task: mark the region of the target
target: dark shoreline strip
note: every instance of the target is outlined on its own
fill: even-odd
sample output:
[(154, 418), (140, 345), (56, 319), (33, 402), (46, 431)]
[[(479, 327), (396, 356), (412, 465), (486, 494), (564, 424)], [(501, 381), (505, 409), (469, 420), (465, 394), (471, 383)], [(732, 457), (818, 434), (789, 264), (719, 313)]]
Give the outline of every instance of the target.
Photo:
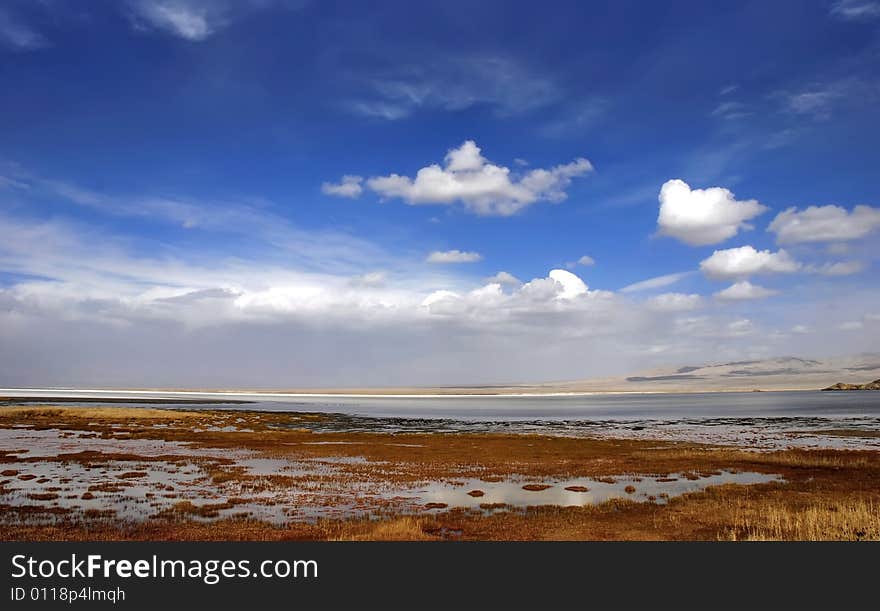
[(249, 404), (256, 403), (256, 401), (246, 400), (220, 399), (175, 399), (153, 398), (108, 398), (78, 397), (55, 397), (47, 396), (39, 397), (29, 396), (27, 397), (0, 397), (0, 404), (11, 405), (27, 403), (72, 403), (89, 404), (96, 403), (153, 405), (154, 404), (196, 404), (200, 405), (225, 404)]

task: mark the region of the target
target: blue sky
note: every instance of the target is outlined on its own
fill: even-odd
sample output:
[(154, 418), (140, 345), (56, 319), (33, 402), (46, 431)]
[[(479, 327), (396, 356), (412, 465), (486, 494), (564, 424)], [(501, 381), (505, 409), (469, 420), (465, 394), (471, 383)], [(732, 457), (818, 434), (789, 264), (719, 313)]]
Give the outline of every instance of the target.
[(844, 354), (872, 349), (880, 338), (876, 261), (880, 255), (878, 193), (880, 70), (880, 3), (869, 0), (781, 2), (460, 3), (154, 0), (76, 2), (7, 0), (0, 3), (0, 228), (0, 356), (4, 382), (127, 385), (333, 385), (458, 383), (580, 378), (716, 357)]

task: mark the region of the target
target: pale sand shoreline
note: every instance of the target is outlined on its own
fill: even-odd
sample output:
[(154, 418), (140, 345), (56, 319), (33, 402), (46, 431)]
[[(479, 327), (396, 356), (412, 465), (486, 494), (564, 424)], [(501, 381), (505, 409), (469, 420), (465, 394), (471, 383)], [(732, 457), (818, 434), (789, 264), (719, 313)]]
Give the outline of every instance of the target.
[(404, 398), (419, 399), (442, 398), (473, 398), (488, 397), (507, 398), (530, 397), (567, 397), (621, 395), (646, 395), (724, 393), (775, 392), (820, 391), (815, 386), (801, 387), (766, 388), (720, 388), (641, 390), (554, 391), (511, 392), (507, 389), (501, 389), (497, 392), (468, 393), (449, 391), (438, 392), (434, 389), (419, 390), (407, 389), (398, 392), (392, 389), (362, 390), (355, 392), (332, 389), (306, 392), (293, 391), (289, 392), (266, 390), (204, 390), (101, 388), (73, 388), (69, 387), (47, 388), (0, 388), (0, 397), (17, 398), (43, 397), (50, 398), (77, 398), (59, 393), (75, 393), (85, 399), (89, 397), (109, 397), (115, 394), (121, 399), (142, 396), (146, 398), (155, 398), (165, 395), (192, 397), (221, 397), (226, 398), (256, 396), (262, 398), (316, 398), (325, 397), (348, 398)]

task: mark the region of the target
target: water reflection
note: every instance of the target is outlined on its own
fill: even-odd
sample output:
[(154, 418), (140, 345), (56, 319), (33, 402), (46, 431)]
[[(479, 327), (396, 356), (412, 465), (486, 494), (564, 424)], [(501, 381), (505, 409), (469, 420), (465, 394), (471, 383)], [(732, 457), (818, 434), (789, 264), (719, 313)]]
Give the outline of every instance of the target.
[(462, 508), (491, 510), (500, 508), (550, 505), (567, 507), (594, 505), (614, 499), (626, 499), (638, 502), (653, 502), (664, 504), (671, 498), (688, 493), (701, 491), (708, 487), (726, 484), (737, 484), (746, 485), (782, 481), (781, 476), (754, 472), (722, 471), (710, 474), (674, 473), (660, 477), (634, 476), (595, 479), (591, 478), (545, 481), (514, 479), (497, 482), (489, 482), (479, 479), (471, 479), (455, 482), (435, 482), (414, 491), (414, 501), (433, 510), (441, 510), (447, 508)]

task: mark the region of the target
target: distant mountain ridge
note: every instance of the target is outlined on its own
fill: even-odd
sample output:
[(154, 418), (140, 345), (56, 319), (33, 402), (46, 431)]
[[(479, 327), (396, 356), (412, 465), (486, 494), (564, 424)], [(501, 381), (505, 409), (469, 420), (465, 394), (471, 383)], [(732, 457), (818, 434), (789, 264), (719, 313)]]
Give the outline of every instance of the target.
[(690, 392), (725, 390), (744, 390), (823, 389), (834, 383), (856, 386), (869, 386), (877, 382), (865, 383), (873, 371), (880, 372), (880, 353), (866, 353), (858, 355), (818, 359), (793, 356), (783, 356), (764, 359), (738, 360), (698, 365), (694, 364), (655, 369), (620, 378), (590, 379), (537, 386), (547, 391), (551, 390), (577, 392), (605, 391)]

